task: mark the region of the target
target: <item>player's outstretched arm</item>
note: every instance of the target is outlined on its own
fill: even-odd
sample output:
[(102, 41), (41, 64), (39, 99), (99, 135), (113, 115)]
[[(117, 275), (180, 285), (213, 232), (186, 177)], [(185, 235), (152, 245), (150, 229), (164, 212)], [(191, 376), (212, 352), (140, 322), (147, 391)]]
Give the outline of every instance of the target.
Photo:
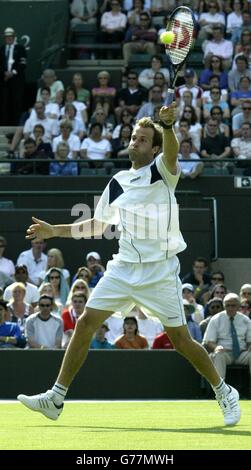
[(176, 173), (177, 156), (179, 149), (179, 144), (174, 130), (172, 126), (176, 119), (176, 103), (174, 102), (169, 106), (164, 106), (160, 109), (159, 114), (160, 121), (165, 125), (171, 127), (167, 129), (163, 126), (163, 161), (165, 165), (170, 172), (174, 174)]
[(27, 231), (26, 238), (31, 240), (36, 238), (41, 239), (47, 239), (55, 237), (68, 238), (89, 238), (95, 235), (98, 236), (103, 234), (107, 226), (107, 225), (95, 219), (91, 219), (81, 222), (71, 224), (59, 225), (53, 225), (39, 219), (32, 217), (33, 224), (28, 227)]

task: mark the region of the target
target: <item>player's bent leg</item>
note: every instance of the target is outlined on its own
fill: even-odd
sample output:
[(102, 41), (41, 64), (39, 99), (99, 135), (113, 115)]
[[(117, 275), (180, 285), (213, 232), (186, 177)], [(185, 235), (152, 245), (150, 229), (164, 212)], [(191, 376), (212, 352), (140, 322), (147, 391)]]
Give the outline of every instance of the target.
[(241, 417), (241, 413), (238, 400), (239, 400), (239, 392), (232, 387), (225, 384), (222, 380), (205, 349), (191, 337), (187, 326), (182, 326), (178, 327), (166, 327), (166, 331), (176, 350), (192, 363), (199, 373), (205, 377), (211, 385), (216, 395), (216, 398), (221, 408), (224, 418), (225, 425), (232, 426), (238, 423)]
[(59, 383), (68, 388), (73, 379), (85, 360), (88, 353), (90, 343), (94, 333), (98, 328), (113, 312), (109, 311), (98, 310), (88, 307), (86, 307), (85, 311), (79, 318), (75, 329), (65, 354), (57, 381)]
[[(68, 388), (76, 374), (84, 362), (87, 356), (90, 342), (96, 329), (113, 313), (111, 312), (92, 309), (87, 307), (84, 313), (79, 318), (64, 357), (59, 375), (55, 385), (52, 390), (37, 395), (29, 396), (21, 394), (17, 397), (20, 402), (28, 408), (41, 413), (48, 418), (53, 420), (57, 420), (63, 409), (63, 402), (64, 396)], [(59, 394), (60, 390), (61, 389), (65, 391), (64, 395)], [(58, 389), (58, 393), (54, 390)]]

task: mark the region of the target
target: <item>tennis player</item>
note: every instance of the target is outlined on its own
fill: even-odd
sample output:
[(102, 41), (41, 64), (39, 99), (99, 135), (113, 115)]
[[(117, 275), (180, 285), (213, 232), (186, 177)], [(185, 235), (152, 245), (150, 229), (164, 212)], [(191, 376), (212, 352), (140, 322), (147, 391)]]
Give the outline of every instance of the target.
[(130, 170), (122, 170), (113, 177), (105, 189), (98, 203), (93, 219), (66, 225), (52, 225), (43, 221), (33, 218), (33, 223), (27, 230), (27, 239), (61, 237), (75, 237), (81, 233), (83, 238), (103, 234), (108, 224), (116, 224), (121, 232), (118, 254), (107, 265), (107, 270), (93, 291), (87, 302), (85, 310), (78, 320), (75, 330), (65, 354), (59, 375), (52, 389), (42, 394), (33, 396), (19, 395), (18, 400), (30, 409), (40, 412), (50, 419), (57, 420), (63, 409), (63, 402), (69, 386), (86, 359), (90, 343), (94, 333), (114, 311), (122, 311), (125, 315), (136, 305), (159, 318), (166, 328), (167, 333), (177, 351), (183, 355), (211, 384), (223, 413), (225, 425), (235, 425), (240, 420), (239, 396), (238, 391), (223, 382), (204, 348), (191, 338), (186, 323), (183, 307), (181, 282), (179, 278), (179, 262), (177, 256), (186, 246), (179, 229), (178, 208), (174, 193), (180, 174), (180, 169), (177, 161), (178, 143), (173, 127), (176, 112), (174, 103), (169, 107), (162, 107), (160, 111), (160, 127), (149, 118), (144, 118), (138, 121), (134, 128), (129, 146), (129, 157), (132, 163)]

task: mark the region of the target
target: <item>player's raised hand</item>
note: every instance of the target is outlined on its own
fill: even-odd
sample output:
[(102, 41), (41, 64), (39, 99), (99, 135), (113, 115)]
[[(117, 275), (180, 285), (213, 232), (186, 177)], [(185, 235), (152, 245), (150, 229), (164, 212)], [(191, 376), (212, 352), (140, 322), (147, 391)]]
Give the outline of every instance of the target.
[(30, 240), (37, 239), (46, 239), (51, 238), (54, 236), (54, 232), (53, 227), (52, 225), (44, 221), (38, 219), (34, 217), (32, 217), (32, 219), (34, 223), (27, 228), (27, 233), (25, 238)]
[(177, 103), (173, 102), (168, 106), (162, 106), (159, 112), (159, 116), (160, 120), (164, 122), (164, 124), (168, 125), (172, 125), (176, 120), (176, 104)]

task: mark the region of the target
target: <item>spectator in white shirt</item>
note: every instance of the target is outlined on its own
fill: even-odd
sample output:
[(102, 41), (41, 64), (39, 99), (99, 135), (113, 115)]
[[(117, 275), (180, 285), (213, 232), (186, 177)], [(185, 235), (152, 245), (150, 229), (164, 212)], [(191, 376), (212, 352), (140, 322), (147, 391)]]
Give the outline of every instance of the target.
[(223, 58), (223, 65), (225, 69), (228, 69), (231, 64), (233, 53), (233, 45), (231, 41), (224, 39), (224, 26), (214, 26), (212, 30), (213, 39), (207, 42), (204, 49), (204, 57), (205, 63), (208, 67), (210, 59), (212, 55), (216, 55)]
[(28, 250), (21, 252), (17, 260), (17, 265), (23, 265), (27, 266), (29, 277), (30, 282), (36, 285), (40, 284), (39, 283), (39, 275), (42, 270), (45, 270), (47, 263), (47, 255), (44, 254), (43, 251), (45, 245), (43, 240), (35, 239), (31, 241), (32, 248)]
[(52, 144), (53, 151), (55, 154), (58, 144), (62, 142), (66, 142), (69, 146), (70, 148), (70, 152), (68, 155), (68, 159), (74, 159), (74, 160), (78, 158), (80, 147), (80, 140), (78, 136), (73, 134), (72, 130), (73, 130), (72, 122), (68, 119), (63, 119), (60, 123), (60, 128), (61, 134), (57, 137), (54, 138)]

